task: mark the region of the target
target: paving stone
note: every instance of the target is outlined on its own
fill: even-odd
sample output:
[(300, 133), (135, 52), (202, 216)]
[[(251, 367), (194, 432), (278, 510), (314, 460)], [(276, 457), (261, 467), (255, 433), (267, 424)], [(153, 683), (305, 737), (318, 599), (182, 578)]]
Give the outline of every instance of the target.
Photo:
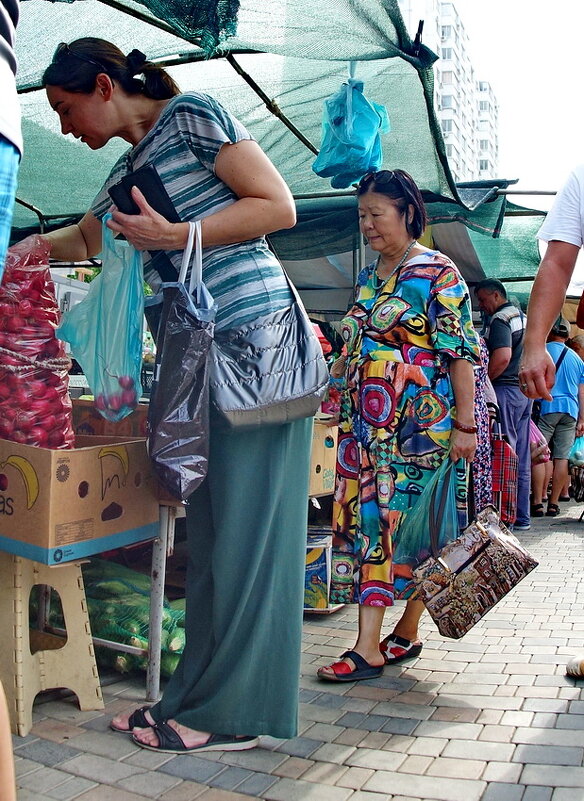
[(568, 711), (569, 706), (569, 702), (566, 700), (550, 698), (528, 698), (523, 703), (522, 709), (525, 711), (552, 713), (564, 713)]
[(180, 781), (182, 782), (160, 796), (160, 801), (194, 801), (194, 799), (199, 798), (208, 788), (204, 785), (188, 781)]
[[(394, 739), (393, 735), (380, 732), (368, 732), (361, 742), (359, 744), (358, 748), (383, 749), (388, 744), (390, 740)], [(392, 747), (387, 750), (397, 750)]]
[(141, 768), (101, 757), (93, 754), (82, 754), (61, 764), (61, 769), (66, 772), (75, 775), (100, 783), (110, 785), (130, 776), (143, 772)]
[(542, 785), (548, 787), (557, 787), (584, 788), (584, 768), (580, 767), (572, 767), (549, 765), (540, 765), (526, 764), (521, 775), (521, 782), (526, 785)]
[(462, 760), (444, 757), (440, 757), (432, 761), (426, 772), (427, 776), (448, 777), (463, 779), (476, 779), (480, 778), (486, 766), (486, 762), (475, 760)]
[(511, 726), (495, 725), (485, 725), (479, 737), (479, 741), (500, 742), (511, 742), (516, 727)]
[(15, 771), (15, 775), (17, 779), (20, 777), (32, 772), (40, 770), (43, 766), (43, 765), (32, 760), (16, 756), (14, 760)]
[(345, 788), (307, 782), (301, 780), (297, 781), (290, 779), (282, 778), (265, 792), (264, 797), (268, 801), (347, 801), (352, 795), (352, 790)]
[(125, 779), (120, 780), (116, 783), (121, 787), (129, 791), (148, 797), (155, 798), (177, 785), (180, 781), (177, 777), (173, 777), (159, 772), (147, 771)]
[(580, 715), (560, 714), (557, 717), (556, 726), (561, 729), (584, 730), (584, 716)]
[(481, 778), (489, 782), (509, 782), (515, 784), (519, 781), (522, 769), (520, 764), (514, 763), (491, 761), (487, 765)]
[(581, 766), (584, 755), (584, 750), (580, 748), (564, 746), (564, 747), (545, 745), (518, 745), (512, 758), (515, 762), (528, 763), (535, 762), (536, 764), (559, 765), (570, 765)]
[[(351, 797), (350, 801), (390, 801), (391, 798), (393, 801), (397, 801), (397, 797), (384, 794), (380, 793), (369, 792), (363, 791), (356, 791)], [(410, 801), (410, 799), (404, 799), (404, 801)]]
[(408, 748), (408, 754), (425, 755), (435, 757), (439, 756), (443, 751), (449, 741), (443, 738), (421, 737), (412, 738), (412, 742)]
[(480, 801), (486, 786), (485, 782), (460, 779), (419, 776), (379, 770), (368, 781), (362, 789), (378, 792), (390, 792), (394, 795), (401, 794), (409, 798), (434, 799), (438, 801)]
[(584, 792), (578, 792), (571, 788), (570, 789), (564, 788), (556, 788), (553, 792), (551, 797), (552, 801), (584, 801)]
[(401, 753), (384, 750), (358, 748), (346, 761), (346, 765), (368, 768), (375, 770), (397, 770), (406, 759), (406, 755)]
[(63, 744), (57, 743), (47, 740), (37, 740), (26, 743), (14, 749), (15, 755), (23, 757), (50, 767), (57, 765), (74, 757), (80, 753), (78, 750)]
[[(342, 787), (351, 788), (358, 791), (363, 785), (373, 774), (374, 770), (358, 767), (349, 767), (339, 778), (336, 783), (338, 786)], [(354, 796), (352, 796), (350, 801), (354, 801)]]
[(282, 745), (278, 747), (278, 750), (288, 754), (291, 756), (306, 757), (310, 757), (312, 753), (322, 746), (323, 742), (304, 737), (297, 737), (293, 739), (285, 741)]
[(278, 779), (277, 777), (269, 775), (256, 773), (252, 773), (248, 778), (238, 785), (237, 790), (238, 793), (258, 798), (263, 797), (266, 791), (275, 784)]
[(284, 762), (288, 758), (277, 750), (269, 751), (263, 748), (256, 748), (254, 749), (239, 751), (211, 752), (205, 755), (205, 759), (210, 759), (212, 755), (222, 763), (244, 768), (253, 771), (258, 771), (268, 773), (273, 771), (276, 767)]
[(50, 768), (44, 767), (40, 770), (32, 772), (19, 777), (18, 782), (19, 787), (46, 793), (49, 790), (66, 781), (70, 778), (69, 774)]
[(251, 771), (238, 767), (229, 766), (207, 781), (210, 786), (232, 791), (246, 779), (254, 775)]
[(545, 745), (584, 747), (584, 732), (578, 731), (572, 731), (564, 729), (541, 728), (529, 727), (530, 728), (521, 727), (516, 729), (513, 738), (513, 742), (518, 743)]
[(534, 786), (531, 786), (526, 788), (521, 801), (551, 801), (553, 792), (551, 788)]
[(302, 781), (311, 782), (336, 786), (343, 775), (347, 772), (348, 768), (344, 765), (337, 765), (327, 762), (320, 762), (316, 761), (312, 767), (308, 769), (302, 777)]
[(96, 787), (86, 793), (82, 797), (84, 801), (150, 801), (150, 797), (142, 795), (123, 789), (115, 787), (108, 787), (106, 797), (103, 788)]
[(91, 731), (85, 731), (83, 734), (75, 738), (74, 744), (78, 751), (87, 752), (116, 760), (122, 759), (143, 749), (136, 745), (130, 737), (112, 733), (107, 733)]
[(409, 735), (415, 730), (419, 723), (419, 721), (405, 718), (389, 718), (382, 728), (382, 731), (391, 734), (404, 734)]
[(412, 773), (417, 775), (421, 775), (425, 773), (433, 762), (433, 758), (428, 756), (409, 755), (400, 766), (399, 770), (403, 773)]
[(218, 764), (213, 761), (190, 755), (179, 755), (159, 767), (157, 771), (183, 779), (187, 779), (202, 784), (206, 784), (221, 771), (225, 769), (226, 765)]
[(426, 736), (452, 739), (469, 740), (476, 740), (484, 727), (478, 724), (444, 722), (431, 720), (422, 722), (419, 724), (415, 731), (416, 736)]
[(70, 742), (77, 736), (86, 733), (83, 727), (74, 726), (60, 721), (48, 719), (43, 719), (35, 724), (30, 732), (36, 737), (59, 743)]
[(514, 785), (505, 783), (491, 782), (488, 786), (481, 800), (482, 801), (522, 801), (522, 797), (525, 789), (523, 785)]
[(70, 801), (79, 797), (88, 790), (97, 786), (94, 782), (78, 777), (69, 777), (68, 780), (58, 785), (51, 789), (44, 791), (47, 796), (56, 801)]
[(37, 790), (31, 790), (24, 788), (18, 790), (18, 801), (53, 801), (49, 797), (44, 794), (40, 794)]
[(512, 744), (487, 742), (483, 741), (473, 741), (451, 740), (447, 744), (442, 752), (442, 756), (451, 757), (459, 759), (475, 759), (489, 761), (509, 761), (512, 757), (516, 746)]
[(353, 746), (347, 746), (335, 743), (325, 743), (311, 755), (312, 761), (329, 762), (337, 764), (337, 765), (344, 764), (348, 759), (357, 749)]

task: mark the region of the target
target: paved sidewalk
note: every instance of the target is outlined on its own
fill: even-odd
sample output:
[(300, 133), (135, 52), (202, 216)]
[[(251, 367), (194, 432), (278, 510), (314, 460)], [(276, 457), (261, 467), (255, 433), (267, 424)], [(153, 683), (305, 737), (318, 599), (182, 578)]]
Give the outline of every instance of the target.
[[(584, 801), (584, 684), (564, 677), (566, 658), (584, 648), (584, 524), (577, 521), (583, 506), (562, 504), (562, 516), (533, 521), (532, 529), (519, 535), (541, 564), (462, 641), (447, 641), (438, 634), (429, 618), (423, 621), (424, 652), (418, 660), (386, 669), (380, 679), (352, 684), (326, 684), (315, 680), (315, 670), (355, 643), (356, 607), (346, 607), (329, 616), (307, 616), (304, 627), (300, 736), (285, 742), (262, 737), (262, 747), (247, 752), (173, 756), (139, 750), (128, 737), (107, 730), (110, 716), (143, 700), (144, 684), (142, 675), (129, 681), (108, 675), (104, 685), (105, 713), (80, 712), (73, 698), (39, 698), (35, 706), (35, 726), (28, 737), (14, 739), (20, 801), (76, 800), (91, 801), (192, 801), (243, 801), (253, 797), (276, 801), (419, 801)], [(387, 632), (400, 614), (400, 605), (387, 613)]]

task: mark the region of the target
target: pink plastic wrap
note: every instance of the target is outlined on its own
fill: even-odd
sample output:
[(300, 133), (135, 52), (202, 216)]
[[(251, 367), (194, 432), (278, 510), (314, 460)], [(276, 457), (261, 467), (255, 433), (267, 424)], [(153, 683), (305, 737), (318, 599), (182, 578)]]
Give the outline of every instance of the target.
[(68, 392), (68, 370), (71, 364), (65, 353), (63, 343), (56, 338), (55, 331), (60, 315), (48, 266), (49, 246), (41, 237), (33, 236), (13, 247), (7, 253), (5, 270), (0, 290), (0, 437), (17, 443), (57, 449), (73, 447), (74, 441), (71, 401)]

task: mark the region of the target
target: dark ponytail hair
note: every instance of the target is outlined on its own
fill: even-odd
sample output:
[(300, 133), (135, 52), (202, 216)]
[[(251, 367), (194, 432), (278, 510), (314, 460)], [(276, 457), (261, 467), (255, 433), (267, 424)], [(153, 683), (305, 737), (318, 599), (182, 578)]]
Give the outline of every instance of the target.
[(43, 86), (57, 86), (69, 92), (89, 94), (95, 89), (97, 74), (104, 73), (119, 84), (126, 93), (133, 95), (140, 94), (155, 100), (169, 99), (181, 93), (179, 87), (164, 69), (147, 60), (145, 55), (135, 48), (127, 56), (115, 45), (105, 40), (91, 37), (74, 40), (71, 44), (62, 43), (58, 45), (51, 63), (42, 76)]

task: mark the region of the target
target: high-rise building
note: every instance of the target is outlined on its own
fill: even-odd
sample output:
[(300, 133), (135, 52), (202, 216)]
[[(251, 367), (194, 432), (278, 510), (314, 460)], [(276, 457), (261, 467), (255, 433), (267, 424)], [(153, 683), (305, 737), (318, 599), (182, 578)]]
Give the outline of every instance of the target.
[(440, 57), (435, 64), (435, 94), (434, 101), (444, 138), (449, 165), (456, 181), (476, 180), (496, 177), (498, 162), (498, 107), (496, 97), (488, 81), (476, 76), (472, 61), (468, 37), (454, 3), (437, 0), (399, 0), (400, 9), (412, 40), (417, 30), (419, 20), (424, 20), (423, 42)]

